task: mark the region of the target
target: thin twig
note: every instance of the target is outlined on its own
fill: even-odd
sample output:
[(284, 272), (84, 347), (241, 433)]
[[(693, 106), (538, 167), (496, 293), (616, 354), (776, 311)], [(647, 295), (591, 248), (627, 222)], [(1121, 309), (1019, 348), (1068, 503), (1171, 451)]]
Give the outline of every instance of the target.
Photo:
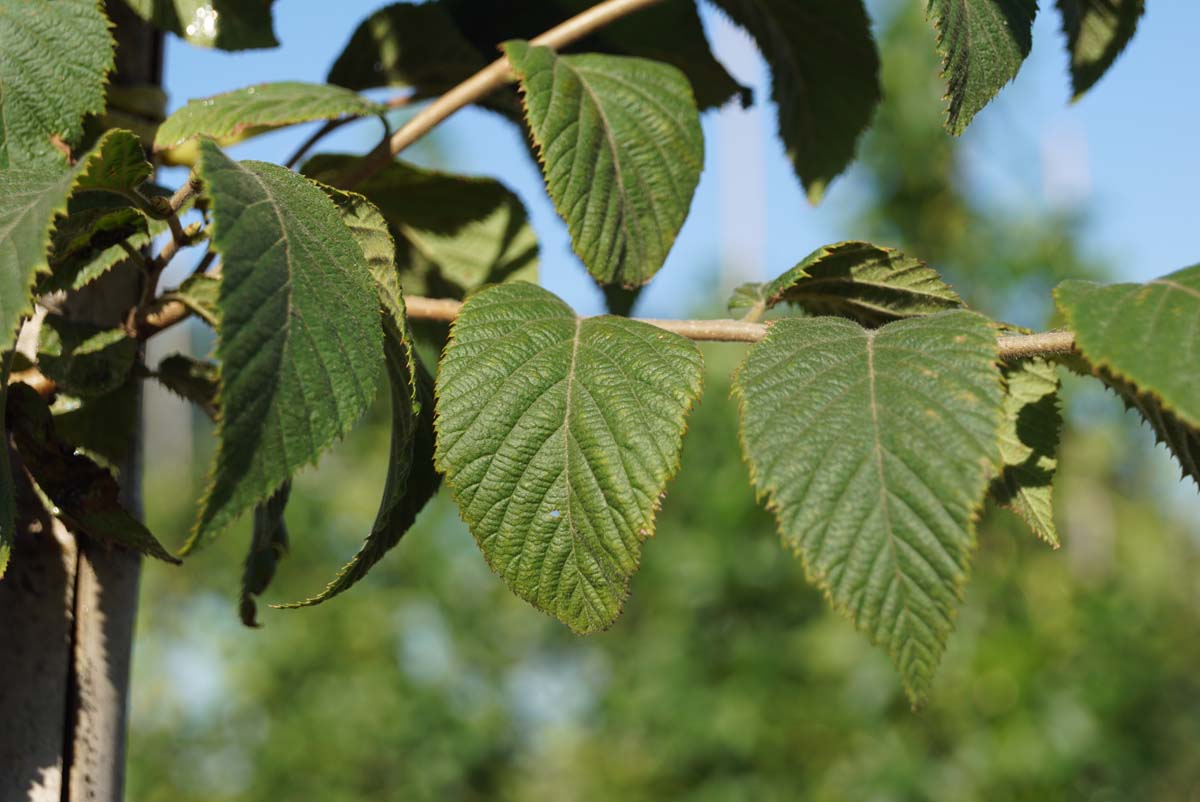
[[(507, 58), (502, 56), (464, 81), (443, 94), (413, 117), (394, 134), (389, 141), (382, 143), (367, 155), (354, 171), (337, 183), (342, 188), (351, 189), (381, 170), (399, 153), (425, 135), (441, 122), (462, 108), (482, 99), (511, 80), (511, 66)], [(531, 40), (531, 44), (559, 48), (563, 47), (629, 14), (662, 1), (658, 0), (605, 0), (556, 26)]]
[[(770, 324), (728, 319), (686, 320), (636, 319), (641, 322), (698, 341), (725, 342), (757, 342), (763, 339)], [(1027, 335), (1004, 335), (997, 339), (1000, 358), (1006, 360), (1071, 353), (1074, 349), (1074, 334), (1068, 331), (1054, 331)], [(461, 302), (448, 299), (433, 299), (421, 297), (407, 297), (405, 301), (408, 315), (411, 319), (449, 322), (456, 318), (462, 306)]]
[[(292, 170), (309, 151), (325, 137), (346, 124), (367, 118), (364, 116), (351, 116), (330, 120), (320, 127), (307, 139), (303, 142), (283, 165)], [(419, 98), (414, 94), (397, 96), (387, 101), (385, 105), (390, 110), (404, 107)]]

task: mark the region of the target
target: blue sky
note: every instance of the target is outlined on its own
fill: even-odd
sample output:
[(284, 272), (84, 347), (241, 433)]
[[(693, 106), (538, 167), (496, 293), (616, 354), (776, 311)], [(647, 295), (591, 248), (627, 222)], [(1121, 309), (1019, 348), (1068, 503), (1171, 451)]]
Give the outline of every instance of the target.
[[(1109, 74), (1078, 103), (1071, 104), (1062, 39), (1053, 5), (1045, 1), (1034, 28), (1034, 50), (1015, 81), (979, 116), (963, 138), (968, 185), (984, 203), (1030, 211), (1068, 205), (1088, 212), (1084, 249), (1105, 256), (1122, 279), (1143, 280), (1200, 261), (1200, 251), (1191, 240), (1200, 167), (1195, 146), (1200, 118), (1188, 38), (1200, 25), (1200, 4), (1164, 1), (1152, 4), (1134, 41)], [(818, 245), (854, 236), (845, 221), (864, 191), (853, 169), (833, 184), (819, 207), (809, 206), (774, 135), (774, 110), (765, 103), (745, 112), (733, 105), (705, 115), (706, 165), (690, 216), (664, 269), (644, 294), (637, 312), (665, 316), (684, 316), (701, 300), (737, 281), (777, 275)], [(280, 0), (275, 6), (279, 49), (232, 54), (193, 48), (172, 37), (167, 48), (166, 83), (172, 110), (187, 101), (261, 81), (290, 80), (320, 81), (360, 20), (380, 5), (380, 0), (342, 0), (335, 4), (305, 0)], [(416, 149), (405, 156), (461, 172), (496, 176), (524, 199), (542, 244), (542, 282), (585, 313), (602, 311), (600, 295), (570, 252), (565, 226), (558, 220), (514, 127), (487, 113), (468, 108), (442, 126), (437, 152)], [(704, 17), (715, 51), (739, 80), (755, 87), (757, 99), (768, 99), (767, 70), (747, 37), (706, 7)], [(233, 149), (236, 157), (281, 161), (312, 128), (302, 125), (253, 140)], [(323, 149), (362, 151), (381, 135), (377, 121), (362, 121), (327, 139)]]

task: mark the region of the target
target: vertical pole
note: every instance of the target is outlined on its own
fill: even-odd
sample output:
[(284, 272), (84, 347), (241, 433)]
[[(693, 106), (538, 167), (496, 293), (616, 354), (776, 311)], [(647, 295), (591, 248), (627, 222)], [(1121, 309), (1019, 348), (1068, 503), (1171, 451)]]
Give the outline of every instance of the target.
[[(80, 802), (85, 799), (115, 802), (123, 797), (130, 663), (141, 557), (134, 553), (70, 534), (59, 522), (44, 518), (21, 525), (7, 575), (0, 585), (0, 802)], [(133, 14), (122, 1), (110, 0), (106, 5), (117, 44), (117, 67), (112, 84), (161, 86), (162, 35)], [(141, 278), (135, 269), (117, 270), (67, 300), (64, 311), (70, 317), (115, 326), (140, 296)], [(119, 466), (124, 505), (134, 516), (142, 515), (141, 492), (142, 429), (140, 422), (128, 458)]]

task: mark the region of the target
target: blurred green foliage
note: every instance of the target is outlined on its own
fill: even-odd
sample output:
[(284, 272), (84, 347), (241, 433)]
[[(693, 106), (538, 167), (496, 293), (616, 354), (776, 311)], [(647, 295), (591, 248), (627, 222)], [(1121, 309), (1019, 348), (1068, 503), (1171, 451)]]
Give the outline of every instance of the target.
[[(263, 630), (245, 630), (235, 616), (239, 566), (250, 531), (244, 524), (180, 570), (147, 569), (135, 670), (130, 799), (148, 802), (248, 800), (708, 800), (1181, 801), (1200, 800), (1200, 530), (1162, 491), (1162, 454), (1152, 455), (1111, 396), (1085, 395), (1068, 382), (1071, 406), (1056, 496), (1064, 549), (1053, 553), (1009, 513), (987, 510), (965, 606), (927, 708), (911, 712), (887, 657), (825, 607), (753, 498), (738, 451), (728, 377), (743, 351), (732, 345), (706, 347), (708, 375), (703, 402), (691, 418), (683, 459), (623, 616), (610, 631), (582, 639), (513, 597), (490, 571), (443, 493), (396, 550), (355, 591), (310, 611), (262, 612)], [(883, 244), (902, 246), (948, 270), (963, 294), (990, 313), (1029, 312), (1025, 301), (1066, 274), (1081, 278), (1104, 271), (1081, 256), (1074, 243), (1078, 220), (1067, 214), (977, 208), (963, 189), (955, 144), (940, 129), (939, 87), (919, 11), (894, 19), (883, 39), (886, 100), (863, 155), (877, 197), (859, 222)], [(289, 602), (317, 591), (368, 531), (386, 470), (386, 410), (380, 408), (315, 471), (298, 478), (288, 513), (293, 548), (267, 598)], [(150, 466), (146, 492), (156, 532), (186, 531), (199, 460)]]

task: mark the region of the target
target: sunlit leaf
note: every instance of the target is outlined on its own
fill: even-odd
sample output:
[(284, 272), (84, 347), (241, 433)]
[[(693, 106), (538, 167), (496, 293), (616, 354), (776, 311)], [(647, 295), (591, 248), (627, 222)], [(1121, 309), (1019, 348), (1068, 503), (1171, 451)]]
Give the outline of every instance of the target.
[(178, 288), (163, 295), (163, 301), (179, 301), (198, 317), (210, 326), (217, 327), (220, 321), (220, 311), (219, 300), (221, 284), (221, 277), (207, 274), (199, 274), (188, 277)]
[(316, 120), (327, 120), (345, 116), (363, 116), (381, 114), (385, 107), (352, 91), (335, 86), (297, 82), (277, 82), (260, 84), (202, 99), (195, 99), (169, 116), (158, 129), (154, 144), (155, 150), (166, 150), (196, 136), (210, 137), (225, 145), (236, 140), (249, 128), (262, 133), (279, 127)]
[(114, 44), (99, 0), (57, 0), (53, 2), (31, 2), (27, 0), (0, 0), (0, 171), (15, 166), (23, 170), (43, 166), (53, 169), (67, 165), (63, 147), (77, 145), (82, 135), (83, 116), (104, 110), (106, 76), (114, 65)]
[(892, 323), (872, 331), (840, 318), (787, 318), (772, 323), (764, 340), (750, 349), (734, 380), (741, 408), (741, 439), (754, 486), (775, 513), (783, 540), (799, 552), (810, 579), (824, 591), (834, 606), (892, 656), (914, 705), (926, 698), (960, 603), (975, 540), (974, 523), (999, 460), (998, 439), (1003, 403), (995, 333), (985, 318), (970, 312), (954, 311)]
[(679, 336), (631, 320), (608, 316), (578, 320), (571, 308), (545, 290), (521, 281), (484, 289), (468, 299), (456, 321), (437, 376), (437, 463), (488, 563), (517, 595), (582, 633), (606, 628), (617, 618), (640, 560), (641, 542), (653, 533), (655, 513), (667, 482), (677, 468), (686, 415), (701, 391), (702, 361), (696, 346)]
[(329, 198), (315, 184), (282, 167), (258, 162), (233, 162), (210, 140), (201, 141), (199, 172), (212, 202), (211, 244), (223, 260), (217, 354), (221, 363), (220, 418), (217, 429), (218, 446), (200, 519), (184, 550), (190, 551), (216, 535), (238, 516), (269, 497), (300, 468), (311, 463), (359, 418), (373, 399), (383, 354), (378, 301), (361, 251)]
[(703, 142), (695, 102), (686, 78), (674, 67), (641, 59), (598, 55), (558, 56), (551, 49), (513, 40), (503, 47), (521, 82), (527, 119), (538, 148), (548, 189), (560, 215), (566, 220), (574, 249), (594, 278), (601, 282), (634, 287), (648, 282), (662, 265), (688, 212), (703, 163)]
[(995, 500), (1021, 517), (1037, 536), (1055, 548), (1060, 545), (1053, 514), (1052, 485), (1056, 470), (1061, 418), (1058, 396), (1059, 381), (1055, 365), (1043, 359), (1029, 359), (1002, 367), (1005, 386), (1004, 421), (999, 442), (1003, 466), (1000, 476), (993, 480), (991, 492)]
[(890, 321), (961, 308), (963, 303), (956, 293), (942, 281), (938, 273), (919, 260), (905, 255), (899, 251), (862, 242), (850, 241), (819, 248), (795, 266), (765, 286), (762, 291), (768, 308), (781, 303), (794, 304), (815, 315), (837, 315), (850, 318), (868, 326), (878, 326)]

